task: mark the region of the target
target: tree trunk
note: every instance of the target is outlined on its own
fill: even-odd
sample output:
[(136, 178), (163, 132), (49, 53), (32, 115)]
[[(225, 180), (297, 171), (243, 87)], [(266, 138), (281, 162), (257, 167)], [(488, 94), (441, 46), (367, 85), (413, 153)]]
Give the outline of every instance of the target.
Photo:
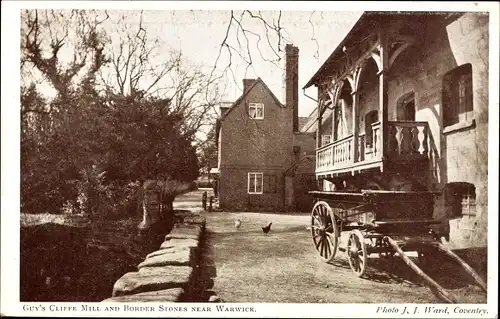
[(158, 204), (158, 214), (161, 220), (162, 219), (163, 219), (164, 206), (163, 203), (163, 191), (161, 190), (156, 192), (157, 196)]
[(160, 215), (161, 219), (165, 220), (172, 217), (173, 215), (173, 201), (175, 198), (175, 196), (171, 194), (163, 194), (162, 197), (162, 207), (163, 209)]
[(151, 217), (148, 210), (147, 205), (147, 199), (144, 181), (140, 181), (140, 201), (142, 204), (142, 217), (143, 217), (141, 222), (138, 226), (139, 230), (148, 230), (151, 226), (152, 220), (151, 222)]

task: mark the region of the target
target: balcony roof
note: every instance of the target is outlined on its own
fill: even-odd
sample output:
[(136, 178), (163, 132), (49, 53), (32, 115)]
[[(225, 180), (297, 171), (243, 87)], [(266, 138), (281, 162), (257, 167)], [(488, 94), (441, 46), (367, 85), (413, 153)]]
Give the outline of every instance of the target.
[(354, 33), (362, 27), (370, 14), (369, 12), (364, 12), (357, 21), (351, 29), (328, 58), (326, 60), (323, 64), (302, 89), (306, 89), (315, 84), (317, 81), (328, 67), (334, 64), (340, 55), (344, 53), (342, 49), (345, 45), (350, 39)]
[[(361, 33), (374, 32), (375, 28), (371, 28), (368, 26), (380, 26), (386, 28), (388, 24), (397, 20), (402, 19), (410, 23), (422, 24), (422, 18), (429, 18), (429, 17), (441, 19), (444, 21), (455, 19), (464, 13), (462, 12), (426, 12), (376, 11), (370, 11), (363, 13), (351, 29), (331, 54), (303, 88), (306, 89), (317, 84), (322, 77), (345, 55), (343, 48), (349, 44), (357, 43), (356, 39), (360, 37)], [(381, 22), (380, 18), (390, 16), (390, 19)]]

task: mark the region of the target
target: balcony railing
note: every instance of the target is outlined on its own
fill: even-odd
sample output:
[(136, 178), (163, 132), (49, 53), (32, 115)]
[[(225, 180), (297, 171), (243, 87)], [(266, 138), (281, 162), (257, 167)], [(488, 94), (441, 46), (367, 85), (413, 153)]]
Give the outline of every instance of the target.
[(358, 162), (366, 160), (370, 160), (377, 159), (381, 157), (380, 137), (380, 122), (372, 123), (372, 130), (371, 134), (367, 136), (366, 133), (358, 135)]
[(353, 135), (351, 135), (326, 145), (322, 147), (317, 150), (317, 159), (316, 164), (317, 171), (320, 171), (332, 169), (334, 167), (342, 167), (348, 164), (352, 163), (352, 155), (351, 151), (353, 139)]
[(429, 147), (429, 131), (427, 122), (394, 121), (389, 123), (388, 128), (388, 150), (387, 155), (392, 160), (412, 160), (425, 157), (428, 157)]
[[(340, 170), (344, 171), (348, 168), (365, 164), (380, 162), (382, 157), (380, 121), (372, 124), (370, 134), (362, 133), (358, 135), (357, 146), (357, 156), (354, 160), (352, 151), (354, 136), (351, 135), (323, 146), (317, 149), (316, 172), (322, 172)], [(392, 121), (388, 123), (388, 148), (386, 152), (387, 158), (392, 161), (411, 161), (428, 156), (429, 149), (428, 145), (429, 137), (429, 131), (427, 122), (418, 122)]]

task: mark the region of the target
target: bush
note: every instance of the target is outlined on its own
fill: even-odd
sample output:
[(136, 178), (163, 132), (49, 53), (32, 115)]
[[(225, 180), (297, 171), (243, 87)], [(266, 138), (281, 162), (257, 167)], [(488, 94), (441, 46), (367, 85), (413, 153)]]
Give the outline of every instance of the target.
[(138, 182), (129, 182), (120, 180), (118, 181), (114, 181), (106, 185), (110, 195), (102, 199), (97, 211), (99, 218), (115, 219), (130, 218), (137, 217), (139, 212), (140, 193), (139, 188), (140, 186)]
[[(119, 216), (137, 211), (131, 208), (136, 200), (132, 198), (137, 193), (121, 190), (119, 180), (173, 180), (187, 185), (198, 177), (199, 167), (193, 142), (194, 134), (186, 131), (184, 114), (169, 111), (171, 104), (170, 99), (139, 98), (131, 96), (101, 96), (91, 89), (84, 87), (65, 96), (59, 96), (50, 102), (51, 107), (60, 111), (53, 113), (49, 119), (45, 118), (43, 123), (48, 122), (51, 129), (35, 127), (26, 118), (22, 125), (23, 129), (21, 139), (21, 195), (22, 211), (26, 213), (63, 213), (83, 212), (91, 216), (98, 214)], [(44, 102), (35, 99), (36, 95), (32, 94), (22, 101), (27, 105)], [(68, 185), (67, 180), (76, 180), (75, 184)]]
[(194, 181), (190, 183), (189, 189), (190, 191), (194, 191), (194, 190), (198, 189), (197, 183)]

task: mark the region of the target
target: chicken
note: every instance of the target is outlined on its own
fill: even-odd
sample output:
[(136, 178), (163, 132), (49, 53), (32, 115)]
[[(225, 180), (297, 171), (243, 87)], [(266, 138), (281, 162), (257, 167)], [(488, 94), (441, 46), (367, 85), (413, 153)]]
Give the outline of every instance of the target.
[(262, 228), (264, 234), (267, 235), (271, 228), (272, 222), (270, 222), (267, 226), (263, 227)]
[(239, 219), (238, 218), (235, 222), (235, 228), (238, 228), (236, 229), (240, 228), (241, 224), (241, 220)]

